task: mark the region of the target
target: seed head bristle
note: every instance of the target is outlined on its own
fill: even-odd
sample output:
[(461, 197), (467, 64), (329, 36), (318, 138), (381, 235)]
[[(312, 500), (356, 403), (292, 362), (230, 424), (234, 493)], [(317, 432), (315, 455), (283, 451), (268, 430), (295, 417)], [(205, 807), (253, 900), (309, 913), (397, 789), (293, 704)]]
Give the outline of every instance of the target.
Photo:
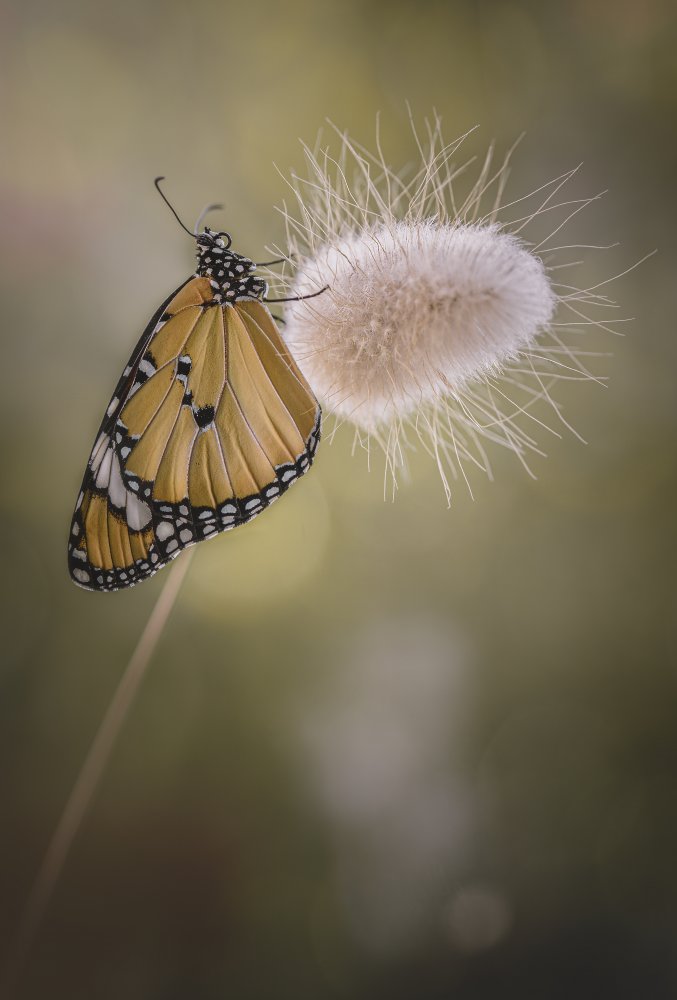
[[(496, 170), (491, 147), (462, 198), (458, 180), (468, 173), (472, 160), (456, 165), (455, 158), (466, 135), (445, 145), (438, 116), (426, 126), (425, 140), (413, 129), (419, 160), (413, 171), (397, 173), (385, 161), (378, 128), (375, 155), (338, 130), (339, 152), (335, 159), (327, 149), (305, 147), (308, 176), (289, 180), (297, 206), (283, 209), (290, 253), (296, 255), (296, 274), (285, 282), (285, 294), (307, 295), (327, 285), (329, 290), (314, 299), (289, 304), (283, 336), (327, 412), (355, 428), (356, 445), (369, 449), (372, 441), (384, 450), (386, 480), (394, 490), (409, 449), (418, 441), (437, 463), (448, 501), (451, 496), (450, 478), (470, 484), (465, 466), (491, 474), (487, 446), (494, 444), (513, 451), (531, 475), (529, 454), (541, 454), (537, 431), (559, 434), (540, 412), (542, 403), (563, 427), (573, 431), (552, 394), (558, 380), (600, 380), (588, 369), (586, 353), (576, 349), (574, 335), (596, 325), (617, 332), (614, 324), (603, 324), (588, 311), (613, 304), (595, 288), (579, 289), (554, 281), (557, 270), (569, 265), (557, 257), (574, 248), (549, 246), (568, 220), (593, 199), (558, 200), (559, 192), (577, 171), (570, 171), (522, 197), (507, 201), (504, 190), (514, 146)], [(553, 216), (549, 234), (534, 244), (526, 241), (535, 221)]]

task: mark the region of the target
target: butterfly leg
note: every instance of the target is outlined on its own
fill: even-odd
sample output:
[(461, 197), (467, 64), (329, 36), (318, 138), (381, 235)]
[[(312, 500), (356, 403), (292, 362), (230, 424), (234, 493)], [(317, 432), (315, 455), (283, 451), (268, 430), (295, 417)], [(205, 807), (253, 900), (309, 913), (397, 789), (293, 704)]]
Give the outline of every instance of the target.
[(261, 300), (266, 303), (279, 303), (299, 301), (316, 297), (328, 290), (329, 286), (328, 285), (316, 292), (305, 295), (296, 296), (281, 298), (265, 298)]
[(283, 264), (289, 261), (292, 261), (296, 259), (296, 254), (292, 254), (288, 257), (284, 257), (274, 260), (267, 262), (256, 263), (254, 267), (270, 267), (277, 264)]

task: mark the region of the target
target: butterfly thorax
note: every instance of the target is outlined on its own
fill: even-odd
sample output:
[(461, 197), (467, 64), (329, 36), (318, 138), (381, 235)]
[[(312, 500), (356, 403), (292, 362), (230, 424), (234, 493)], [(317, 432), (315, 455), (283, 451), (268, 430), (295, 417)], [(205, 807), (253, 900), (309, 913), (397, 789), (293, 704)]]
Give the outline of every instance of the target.
[(254, 276), (256, 265), (249, 259), (230, 250), (220, 234), (207, 228), (196, 238), (197, 248), (197, 275), (208, 278), (214, 291), (214, 302), (223, 305), (232, 305), (241, 299), (261, 300), (267, 292), (267, 283), (262, 279)]

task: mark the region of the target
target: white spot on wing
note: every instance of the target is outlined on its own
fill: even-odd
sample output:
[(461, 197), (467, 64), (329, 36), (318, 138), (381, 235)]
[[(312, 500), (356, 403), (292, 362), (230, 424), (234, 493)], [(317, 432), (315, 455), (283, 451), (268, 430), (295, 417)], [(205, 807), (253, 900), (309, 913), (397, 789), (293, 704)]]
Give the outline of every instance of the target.
[(94, 447), (90, 461), (90, 467), (95, 474), (97, 472), (110, 441), (110, 437), (102, 433), (97, 440)]
[(113, 450), (109, 449), (101, 459), (96, 476), (95, 483), (98, 488), (103, 489), (107, 487), (109, 483), (111, 471), (111, 467), (113, 458)]
[(151, 519), (151, 512), (149, 506), (132, 493), (127, 492), (126, 517), (129, 527), (133, 530), (141, 530), (148, 525)]
[(119, 460), (116, 454), (112, 462), (110, 473), (108, 488), (108, 492), (111, 503), (118, 508), (125, 508), (127, 493), (122, 478)]
[(170, 522), (164, 521), (158, 525), (156, 530), (156, 534), (159, 540), (164, 540), (174, 533), (174, 526)]

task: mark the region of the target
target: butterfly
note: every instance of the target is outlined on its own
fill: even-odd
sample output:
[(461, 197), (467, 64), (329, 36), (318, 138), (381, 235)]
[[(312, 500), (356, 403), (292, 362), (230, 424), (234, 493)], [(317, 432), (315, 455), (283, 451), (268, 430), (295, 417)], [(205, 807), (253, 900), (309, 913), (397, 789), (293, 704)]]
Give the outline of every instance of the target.
[(251, 520), (278, 499), (312, 464), (320, 437), (322, 410), (288, 350), (266, 303), (295, 299), (267, 299), (268, 283), (255, 274), (256, 268), (283, 262), (255, 263), (231, 250), (231, 235), (207, 228), (198, 235), (203, 212), (192, 234), (182, 222), (160, 187), (161, 176), (154, 184), (184, 230), (196, 240), (197, 270), (155, 311), (120, 378), (95, 439), (72, 520), (68, 549), (69, 572), (75, 584), (93, 591), (111, 591), (129, 587), (153, 575), (187, 547)]

